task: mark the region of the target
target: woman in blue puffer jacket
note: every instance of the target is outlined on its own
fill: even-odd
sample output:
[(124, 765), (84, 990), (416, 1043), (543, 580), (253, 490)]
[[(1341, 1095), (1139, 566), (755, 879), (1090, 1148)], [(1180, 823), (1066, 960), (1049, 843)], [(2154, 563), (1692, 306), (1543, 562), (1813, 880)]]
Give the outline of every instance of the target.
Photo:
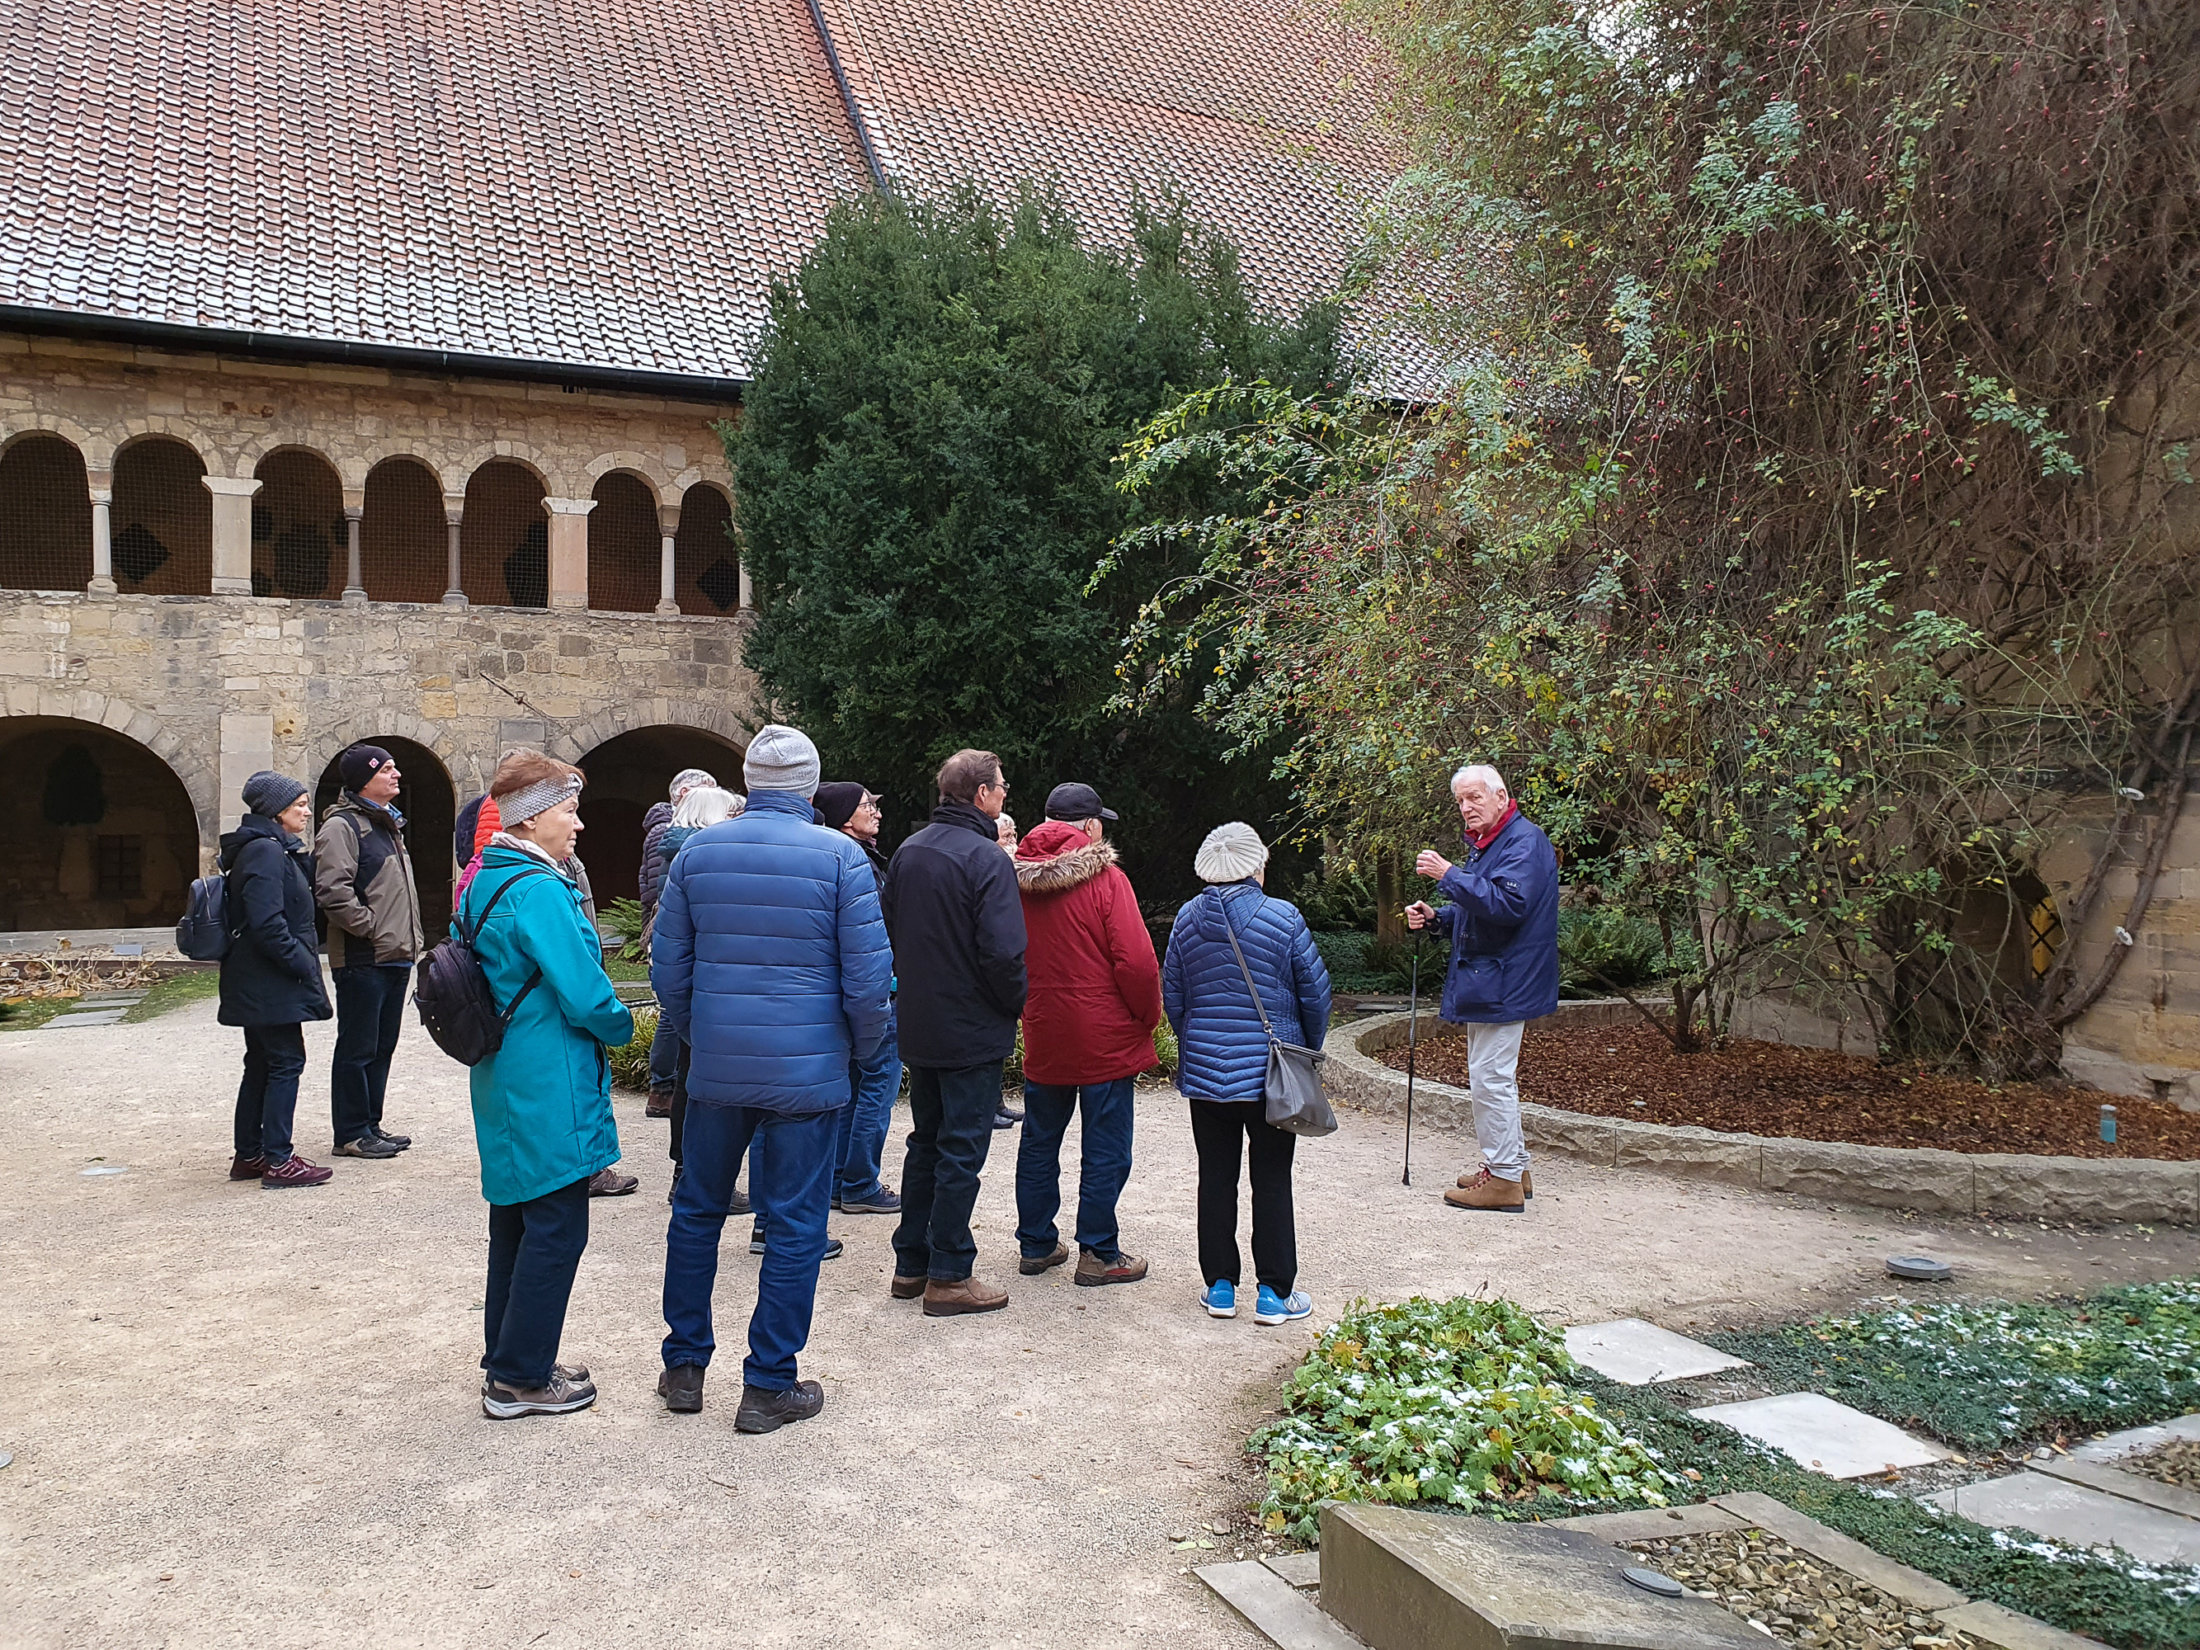
[(1293, 904), (1266, 896), (1262, 888), (1268, 851), (1252, 827), (1235, 821), (1210, 832), (1197, 853), (1194, 871), (1211, 886), (1181, 908), (1172, 928), (1163, 967), (1164, 1011), (1180, 1043), (1177, 1085), (1188, 1101), (1198, 1162), (1197, 1227), (1206, 1308), (1211, 1317), (1235, 1317), (1240, 1258), (1236, 1237), (1240, 1159), (1250, 1168), (1257, 1324), (1278, 1324), (1306, 1317), (1312, 1310), (1309, 1298), (1295, 1288), (1296, 1254), (1290, 1178), (1295, 1136), (1266, 1122), (1263, 1095), (1269, 1039), (1244, 973), (1250, 969), (1275, 1038), (1317, 1048), (1326, 1035), (1331, 1005), (1330, 981), (1305, 921)]

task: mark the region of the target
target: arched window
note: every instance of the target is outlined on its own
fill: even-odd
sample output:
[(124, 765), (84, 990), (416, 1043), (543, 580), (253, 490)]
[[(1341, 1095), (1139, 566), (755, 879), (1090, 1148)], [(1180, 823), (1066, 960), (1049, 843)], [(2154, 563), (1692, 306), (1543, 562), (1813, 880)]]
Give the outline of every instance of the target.
[(0, 454), (0, 587), (35, 590), (83, 590), (91, 576), (91, 510), (86, 471), (80, 452), (69, 440), (49, 433), (32, 433), (18, 438)]
[(653, 611), (660, 596), (661, 542), (655, 496), (648, 486), (630, 473), (612, 471), (599, 479), (592, 493), (596, 505), (588, 516), (588, 607), (602, 611), (644, 612)]
[(688, 488), (683, 498), (676, 544), (676, 597), (683, 613), (725, 614), (740, 606), (740, 565), (737, 550), (730, 536), (731, 506), (725, 494), (712, 484), (699, 483)]
[(433, 471), (416, 459), (395, 456), (376, 465), (366, 479), (361, 527), (363, 587), (374, 600), (431, 603), (440, 601), (446, 590), (448, 531), (441, 485)]
[(479, 468), (468, 481), (461, 537), (463, 588), (471, 603), (532, 608), (548, 607), (548, 518), (543, 505), (545, 490), (541, 481), (525, 464), (497, 459)]
[(119, 590), (129, 593), (199, 595), (212, 593), (212, 500), (203, 483), (204, 465), (196, 451), (182, 441), (155, 436), (126, 445), (116, 456), (110, 532), (114, 574)]
[(347, 573), (348, 531), (344, 516), (341, 483), (334, 469), (316, 453), (287, 448), (261, 459), (254, 472), (262, 487), (252, 500), (252, 582), (254, 595), (304, 599), (335, 599), (342, 594)]

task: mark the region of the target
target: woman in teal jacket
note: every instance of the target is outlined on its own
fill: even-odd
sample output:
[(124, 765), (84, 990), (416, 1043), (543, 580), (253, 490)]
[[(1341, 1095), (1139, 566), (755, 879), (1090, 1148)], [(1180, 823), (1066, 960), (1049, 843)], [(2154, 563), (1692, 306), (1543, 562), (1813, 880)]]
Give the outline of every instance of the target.
[(597, 933), (584, 915), (582, 890), (562, 871), (579, 833), (579, 771), (537, 752), (522, 749), (503, 758), (490, 785), (502, 821), (459, 907), (497, 1003), (512, 1014), (499, 1051), (471, 1069), (471, 1095), (484, 1195), (490, 1205), (482, 1405), (490, 1418), (569, 1413), (592, 1405), (596, 1395), (585, 1368), (555, 1363), (573, 1280), (588, 1237), (589, 1179), (621, 1155), (610, 1103), (606, 1045), (630, 1040), (633, 1020), (604, 973)]

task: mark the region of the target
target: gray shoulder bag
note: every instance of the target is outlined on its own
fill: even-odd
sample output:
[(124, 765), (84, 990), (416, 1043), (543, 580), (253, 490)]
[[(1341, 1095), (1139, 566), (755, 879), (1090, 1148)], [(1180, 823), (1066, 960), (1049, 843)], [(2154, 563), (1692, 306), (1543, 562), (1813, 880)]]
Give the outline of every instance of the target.
[(1327, 1056), (1319, 1051), (1284, 1042), (1276, 1036), (1232, 923), (1226, 903), (1217, 896), (1225, 929), (1268, 1041), (1268, 1058), (1264, 1082), (1265, 1120), (1271, 1125), (1294, 1135), (1320, 1138), (1336, 1131), (1338, 1124), (1326, 1096), (1322, 1071)]

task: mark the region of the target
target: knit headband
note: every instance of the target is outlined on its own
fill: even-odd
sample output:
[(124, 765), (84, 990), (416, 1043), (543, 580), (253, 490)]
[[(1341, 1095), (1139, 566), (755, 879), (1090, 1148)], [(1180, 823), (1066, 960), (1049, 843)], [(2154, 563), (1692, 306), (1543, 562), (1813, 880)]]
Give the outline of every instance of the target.
[(584, 785), (580, 775), (568, 774), (542, 780), (496, 800), (500, 822), (507, 827), (525, 822), (579, 794)]

